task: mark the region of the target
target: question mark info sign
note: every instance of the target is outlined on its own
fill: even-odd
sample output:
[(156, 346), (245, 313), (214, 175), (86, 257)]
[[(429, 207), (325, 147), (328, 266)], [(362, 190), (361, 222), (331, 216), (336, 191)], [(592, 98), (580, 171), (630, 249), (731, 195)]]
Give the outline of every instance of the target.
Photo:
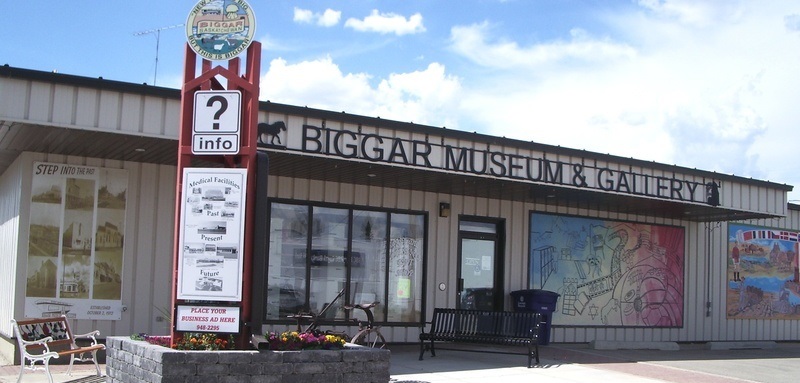
[(241, 125), (241, 104), (242, 96), (240, 91), (197, 91), (194, 95), (194, 107), (192, 145), (192, 153), (196, 155), (229, 155), (238, 154), (240, 149)]

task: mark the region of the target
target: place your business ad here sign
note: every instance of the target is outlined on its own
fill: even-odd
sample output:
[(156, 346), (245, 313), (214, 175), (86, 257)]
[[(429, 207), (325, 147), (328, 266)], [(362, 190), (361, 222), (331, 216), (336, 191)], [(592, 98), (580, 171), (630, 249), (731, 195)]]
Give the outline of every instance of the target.
[(177, 321), (176, 328), (178, 331), (193, 332), (210, 332), (237, 333), (239, 329), (240, 308), (236, 307), (194, 306), (177, 306)]

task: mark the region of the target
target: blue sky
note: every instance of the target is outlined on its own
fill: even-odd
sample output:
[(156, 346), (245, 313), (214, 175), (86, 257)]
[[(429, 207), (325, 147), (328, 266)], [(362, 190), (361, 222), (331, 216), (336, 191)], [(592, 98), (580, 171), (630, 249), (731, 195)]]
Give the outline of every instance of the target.
[[(800, 2), (779, 0), (706, 1), (676, 0), (606, 1), (552, 0), (389, 0), (308, 1), (250, 0), (257, 22), (256, 38), (263, 44), (261, 99), (502, 136), (749, 177), (800, 186), (794, 138), (800, 130)], [(180, 88), (185, 40), (182, 27), (167, 28), (184, 23), (195, 1), (144, 1), (126, 2), (89, 0), (70, 2), (0, 0), (5, 18), (0, 30), (7, 38), (0, 46), (0, 64), (92, 77)], [(790, 200), (800, 200), (800, 190), (790, 193)], [(157, 35), (159, 44), (157, 74), (155, 64)]]

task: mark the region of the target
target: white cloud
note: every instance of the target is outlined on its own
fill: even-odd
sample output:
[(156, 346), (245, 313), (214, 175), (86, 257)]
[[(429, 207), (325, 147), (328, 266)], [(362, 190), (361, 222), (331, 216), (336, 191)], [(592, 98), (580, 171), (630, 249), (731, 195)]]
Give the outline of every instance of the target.
[(383, 14), (376, 10), (372, 10), (371, 14), (362, 20), (351, 18), (347, 20), (344, 25), (357, 31), (362, 32), (376, 32), (382, 34), (394, 34), (399, 36), (409, 34), (421, 33), (426, 31), (421, 14), (416, 13), (408, 18), (392, 13)]
[(329, 27), (337, 25), (341, 17), (341, 12), (330, 9), (326, 9), (323, 14), (319, 17), (318, 21), (318, 25), (326, 27)]
[[(787, 13), (785, 4), (743, 1), (732, 3), (666, 1), (640, 2), (641, 7), (632, 11), (596, 15), (595, 23), (609, 28), (600, 32), (576, 25), (567, 36), (529, 44), (496, 34), (500, 28), (488, 22), (451, 28), (449, 50), (464, 59), (457, 76), (436, 61), (409, 73), (395, 73), (376, 80), (366, 73), (343, 73), (330, 58), (290, 64), (282, 60), (273, 61), (264, 80), (262, 99), (465, 130), (715, 171), (800, 186), (800, 175), (794, 170), (797, 123), (796, 100), (800, 99), (800, 53), (800, 8)], [(350, 19), (344, 25), (357, 30), (402, 34), (387, 21), (395, 20), (406, 27), (411, 19), (374, 12), (362, 21)], [(800, 190), (790, 193), (790, 199), (800, 199)]]
[(290, 64), (281, 58), (272, 60), (268, 70), (261, 80), (261, 99), (283, 103), (335, 110), (347, 107), (351, 107), (356, 110), (366, 110), (372, 95), (369, 83), (369, 75), (363, 73), (349, 74), (343, 74), (337, 65), (332, 62), (331, 57), (314, 61), (305, 61), (295, 64)]
[(311, 24), (316, 22), (317, 25), (325, 27), (331, 27), (337, 25), (341, 17), (341, 12), (330, 9), (326, 9), (322, 14), (315, 13), (310, 10), (307, 10), (295, 7), (294, 10), (294, 16), (293, 21), (302, 24)]
[(376, 106), (378, 115), (390, 118), (419, 123), (453, 127), (458, 122), (450, 116), (450, 112), (457, 109), (461, 87), (460, 80), (455, 76), (446, 74), (446, 70), (444, 66), (438, 63), (431, 63), (426, 69), (409, 73), (391, 74), (388, 79), (382, 80), (376, 89), (379, 102)]
[(639, 0), (638, 4), (650, 11), (657, 17), (675, 20), (681, 23), (697, 26), (708, 26), (723, 20), (733, 20), (742, 16), (742, 9), (740, 1), (728, 1), (722, 2), (718, 1), (714, 2), (698, 0)]
[(290, 64), (282, 59), (276, 59), (271, 62), (268, 72), (262, 77), (260, 99), (281, 103), (306, 106), (336, 111), (341, 110), (350, 113), (425, 124), (435, 124), (440, 126), (454, 120), (448, 117), (447, 112), (456, 109), (460, 90), (460, 80), (447, 74), (444, 66), (433, 62), (425, 69), (407, 73), (391, 74), (374, 88), (369, 84), (370, 76), (363, 73), (342, 73), (338, 66), (329, 58)]
[(507, 69), (517, 67), (527, 67), (558, 63), (567, 60), (577, 60), (595, 62), (611, 59), (628, 58), (635, 56), (635, 50), (625, 44), (615, 43), (606, 39), (597, 39), (590, 36), (583, 30), (576, 28), (570, 31), (571, 39), (567, 41), (556, 41), (534, 45), (529, 47), (521, 47), (515, 42), (500, 39), (496, 42), (490, 41), (491, 28), (487, 22), (465, 26), (456, 26), (451, 29), (451, 49), (457, 53), (464, 56), (482, 66)]
[(647, 12), (602, 15), (614, 34), (614, 40), (574, 28), (569, 39), (561, 39), (524, 46), (510, 39), (492, 35), (494, 31), (487, 23), (452, 28), (450, 49), (480, 67), (492, 69), (479, 78), (464, 78), (459, 121), (464, 130), (478, 129), (486, 133), (606, 153), (800, 185), (800, 176), (792, 169), (795, 162), (792, 139), (797, 129), (793, 102), (800, 98), (800, 70), (800, 55), (796, 54), (800, 41), (796, 32), (795, 14), (784, 15), (786, 7), (758, 2), (744, 6), (740, 3), (726, 4), (667, 1), (645, 3)]
[(295, 7), (294, 10), (294, 16), (293, 20), (298, 23), (312, 23), (314, 17), (312, 11), (299, 8)]

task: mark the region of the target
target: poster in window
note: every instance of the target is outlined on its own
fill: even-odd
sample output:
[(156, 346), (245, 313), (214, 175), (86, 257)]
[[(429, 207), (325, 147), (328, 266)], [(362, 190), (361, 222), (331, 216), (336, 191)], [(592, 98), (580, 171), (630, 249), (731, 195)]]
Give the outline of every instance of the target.
[(183, 198), (181, 210), (179, 259), (178, 266), (178, 299), (218, 301), (241, 301), (243, 260), (241, 252), (244, 244), (244, 211), (247, 169), (185, 168), (183, 176)]
[(121, 320), (121, 311), (123, 252), (128, 174), (125, 170), (41, 162), (34, 162), (32, 178), (26, 285), (25, 315), (29, 317), (44, 317), (66, 315), (74, 319)]
[(559, 293), (559, 297), (552, 318), (552, 325), (650, 327), (683, 327), (684, 279), (684, 229), (680, 227), (533, 212), (530, 217), (529, 287)]

